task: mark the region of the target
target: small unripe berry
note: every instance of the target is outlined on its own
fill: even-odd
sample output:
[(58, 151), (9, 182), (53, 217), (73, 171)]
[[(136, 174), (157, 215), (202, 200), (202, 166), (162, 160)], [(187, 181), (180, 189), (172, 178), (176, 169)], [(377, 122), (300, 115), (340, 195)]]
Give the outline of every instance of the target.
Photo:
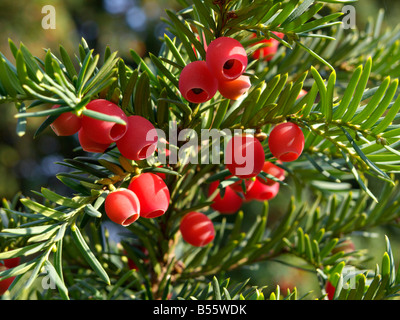
[(267, 201), (272, 199), (275, 198), (278, 193), (280, 188), (280, 183), (276, 182), (272, 185), (268, 185), (261, 183), (261, 179), (257, 178), (255, 182), (251, 188), (249, 189), (245, 195), (245, 199), (248, 201), (252, 200), (263, 201)]
[[(127, 262), (129, 269), (138, 271), (139, 269), (135, 262), (130, 258), (129, 259), (128, 254), (126, 250), (124, 250), (124, 254), (126, 255), (127, 261)], [(134, 246), (139, 250), (146, 256), (148, 256), (148, 250), (144, 247), (138, 246)], [(149, 262), (149, 259), (145, 258), (144, 257), (143, 261), (145, 264)]]
[(127, 125), (128, 129), (124, 136), (116, 142), (118, 148), (120, 152), (123, 156), (127, 158), (135, 161), (142, 160), (149, 158), (155, 151), (157, 146), (158, 137), (157, 132), (155, 128), (151, 122), (145, 118), (140, 116), (129, 116), (127, 119)]
[(289, 162), (297, 160), (301, 154), (303, 150), (304, 146), (304, 135), (302, 131), (296, 124), (289, 122), (280, 124), (273, 128), (269, 136), (268, 140), (269, 148), (274, 157), (283, 162)]
[[(79, 131), (81, 127), (81, 118), (79, 117), (75, 114), (71, 112), (64, 112), (57, 117), (55, 121), (54, 120), (50, 126), (57, 136), (69, 136), (73, 135)], [(56, 105), (51, 108), (54, 109), (60, 107), (59, 105)]]
[(250, 135), (239, 135), (231, 138), (228, 142), (225, 151), (225, 165), (232, 174), (243, 179), (255, 177), (260, 173), (263, 167), (265, 159), (265, 153), (262, 145), (258, 139)]
[(163, 179), (156, 175), (152, 173), (143, 173), (139, 175), (134, 177), (133, 177), (128, 187), (131, 190), (136, 194), (139, 200), (140, 204), (140, 216), (144, 218), (155, 218), (160, 216), (164, 214), (167, 210), (169, 206), (170, 196), (169, 190)]
[(106, 213), (110, 220), (114, 222), (123, 226), (128, 226), (138, 219), (140, 215), (140, 203), (138, 198), (136, 194), (132, 191), (128, 189), (122, 188), (108, 194), (105, 201), (105, 209)]
[(202, 103), (207, 101), (214, 97), (218, 89), (218, 84), (217, 79), (213, 76), (209, 70), (205, 61), (194, 61), (185, 66), (180, 75), (179, 82), (179, 89), (183, 97), (188, 101), (194, 103)]
[(219, 37), (212, 41), (207, 48), (206, 58), (206, 62), (212, 74), (220, 81), (227, 81), (236, 79), (243, 74), (246, 69), (248, 62), (247, 54), (244, 48), (238, 40), (228, 37)]
[(180, 230), (182, 237), (185, 241), (193, 246), (202, 247), (213, 241), (215, 236), (215, 232), (214, 227), (212, 222), (205, 214), (198, 212), (190, 212), (183, 217), (180, 223)]
[(87, 152), (96, 153), (104, 153), (110, 145), (111, 144), (104, 144), (93, 141), (91, 138), (90, 139), (83, 128), (81, 128), (78, 133), (78, 136), (79, 142), (83, 150)]
[[(271, 162), (267, 161), (264, 164), (262, 171), (268, 174), (273, 176), (278, 179), (282, 181), (285, 179), (285, 170)], [(275, 181), (267, 178), (266, 181), (260, 178), (260, 182), (267, 185), (272, 185), (278, 182)]]
[[(209, 206), (215, 210), (222, 214), (232, 214), (238, 211), (242, 205), (243, 201), (242, 197), (237, 194), (230, 186), (224, 188), (223, 196), (219, 191), (216, 196), (212, 199), (213, 203)], [(211, 196), (217, 189), (219, 185), (220, 181), (215, 181), (210, 184), (208, 192), (208, 196)]]
[(228, 99), (235, 100), (239, 99), (244, 93), (246, 93), (251, 86), (250, 78), (247, 76), (242, 75), (238, 78), (234, 80), (230, 81), (219, 81), (218, 84), (218, 90), (223, 97)]
[[(110, 144), (122, 138), (128, 129), (128, 125), (124, 125), (118, 124), (114, 122), (105, 121), (89, 117), (84, 115), (82, 118), (82, 126), (90, 139), (98, 143), (105, 144)], [(109, 101), (102, 99), (97, 99), (90, 102), (86, 107), (87, 109), (108, 115), (118, 117), (126, 122), (127, 122), (127, 117), (120, 107), (113, 103)]]

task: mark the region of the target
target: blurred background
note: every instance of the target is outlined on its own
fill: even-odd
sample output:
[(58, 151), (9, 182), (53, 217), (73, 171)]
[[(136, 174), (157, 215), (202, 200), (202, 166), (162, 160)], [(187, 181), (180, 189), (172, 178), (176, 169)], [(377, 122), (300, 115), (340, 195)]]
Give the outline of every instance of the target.
[[(8, 44), (8, 39), (13, 40), (15, 44), (24, 43), (32, 53), (40, 58), (44, 57), (44, 48), (48, 48), (58, 55), (59, 44), (63, 45), (71, 55), (77, 51), (80, 38), (84, 37), (91, 48), (95, 49), (96, 53), (102, 54), (106, 46), (110, 46), (112, 51), (118, 51), (120, 56), (129, 64), (129, 50), (133, 49), (144, 57), (149, 52), (157, 53), (161, 43), (158, 39), (166, 32), (165, 25), (160, 18), (166, 16), (165, 9), (180, 9), (177, 0), (56, 0), (50, 1), (34, 0), (28, 1), (0, 0), (0, 50), (8, 59), (13, 60)], [(32, 195), (30, 190), (38, 190), (44, 186), (63, 194), (70, 192), (55, 178), (55, 174), (67, 170), (56, 162), (75, 156), (72, 151), (77, 145), (76, 137), (56, 137), (49, 128), (34, 141), (33, 134), (43, 119), (29, 119), (27, 133), (21, 138), (15, 133), (16, 121), (14, 117), (16, 110), (13, 105), (1, 104), (0, 109), (2, 115), (0, 119), (0, 197), (10, 199), (20, 191), (25, 195)], [(316, 289), (316, 279), (307, 277), (309, 273), (291, 268), (289, 272), (279, 263), (267, 265), (261, 265), (242, 271), (238, 277), (246, 278), (255, 274), (259, 285), (274, 282), (285, 283), (289, 286), (307, 284), (306, 288)], [(361, 0), (355, 5), (357, 14), (357, 24), (360, 28), (364, 27), (369, 17), (376, 17), (379, 8), (386, 9), (385, 27), (397, 26), (400, 9), (400, 0)], [(42, 11), (42, 7), (49, 4), (56, 8), (56, 29), (43, 29), (41, 23), (45, 15)], [(355, 240), (356, 246), (369, 247), (373, 255), (375, 250), (382, 255), (384, 248), (384, 237), (380, 236), (375, 240), (361, 241)], [(281, 204), (286, 200), (279, 196), (270, 203), (278, 215), (282, 208)], [(391, 230), (377, 230), (377, 234), (386, 234), (395, 231)], [(378, 262), (373, 259), (371, 263)]]

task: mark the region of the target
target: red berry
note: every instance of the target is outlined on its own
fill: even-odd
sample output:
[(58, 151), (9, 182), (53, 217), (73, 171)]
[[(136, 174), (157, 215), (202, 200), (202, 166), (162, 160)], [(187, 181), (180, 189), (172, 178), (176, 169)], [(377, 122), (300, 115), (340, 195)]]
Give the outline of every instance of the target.
[[(125, 254), (127, 258), (127, 262), (129, 269), (138, 271), (138, 267), (137, 266), (133, 260), (127, 256), (127, 254), (126, 250), (124, 250), (124, 254)], [(138, 247), (138, 249), (142, 251), (145, 256), (148, 256), (148, 250), (144, 247)], [(143, 259), (144, 264), (145, 263), (147, 263), (150, 261), (147, 259)]]
[[(71, 112), (64, 112), (58, 116), (56, 120), (52, 122), (50, 126), (57, 136), (69, 136), (73, 135), (79, 131), (81, 127), (81, 118), (79, 117), (75, 114)], [(59, 105), (56, 105), (51, 108), (54, 109), (60, 107)]]
[[(82, 126), (90, 139), (98, 143), (105, 144), (110, 144), (122, 138), (128, 129), (128, 125), (123, 125), (112, 122), (100, 120), (83, 115), (82, 120)], [(120, 107), (113, 103), (109, 101), (102, 99), (97, 99), (90, 102), (86, 107), (87, 109), (108, 115), (118, 117), (126, 122), (127, 122), (127, 117)]]
[[(269, 39), (269, 40), (265, 39), (255, 43), (254, 45), (262, 43), (263, 44), (265, 44), (265, 47), (261, 47), (261, 48), (254, 51), (252, 55), (254, 59), (263, 59), (267, 61), (270, 61), (276, 53), (278, 49), (279, 43), (280, 42), (273, 38)], [(285, 35), (283, 33), (275, 32), (273, 33), (282, 39)], [(252, 38), (256, 38), (256, 34), (252, 34)]]
[(127, 257), (128, 261), (128, 263), (127, 261), (129, 269), (134, 270), (136, 270), (137, 272), (138, 268), (137, 265), (135, 263), (132, 259), (128, 258)]
[[(262, 171), (268, 174), (273, 176), (278, 179), (282, 181), (285, 179), (285, 170), (276, 165), (271, 162), (266, 161), (264, 164)], [(267, 185), (272, 185), (276, 183), (278, 183), (277, 182), (271, 179), (266, 179), (266, 181), (260, 178), (260, 182)]]
[[(246, 179), (240, 179), (237, 181), (229, 185), (229, 187), (235, 191), (240, 193), (241, 191), (242, 193), (244, 192), (242, 184), (243, 184), (244, 181), (244, 185), (246, 192), (252, 187), (255, 181), (255, 179), (253, 178), (250, 178)], [(230, 178), (234, 176), (232, 176), (227, 177)]]
[(242, 75), (238, 78), (234, 80), (230, 81), (219, 81), (218, 86), (218, 90), (223, 97), (228, 99), (235, 100), (239, 99), (251, 86), (250, 78), (247, 76)]
[(180, 223), (180, 231), (184, 240), (193, 246), (200, 247), (204, 246), (213, 241), (215, 236), (215, 232), (214, 227), (212, 222), (205, 214), (198, 212), (190, 212), (183, 217)]
[[(0, 280), (0, 296), (1, 296), (8, 290), (15, 278), (16, 277), (12, 277), (2, 280)], [(3, 271), (8, 269), (7, 267), (3, 266), (2, 262), (1, 264), (0, 262), (0, 271)]]
[(277, 125), (271, 132), (268, 140), (269, 148), (274, 157), (284, 162), (288, 162), (295, 161), (301, 154), (303, 150), (304, 146), (304, 136), (302, 130), (294, 123), (289, 122)]
[(11, 285), (15, 278), (16, 277), (12, 277), (2, 280), (0, 280), (0, 296), (4, 294), (8, 289)]
[[(154, 174), (155, 174), (164, 180), (166, 179), (166, 174), (164, 173), (158, 172), (154, 172)], [(163, 166), (161, 165), (159, 166), (157, 167), (159, 168), (163, 168)]]
[(210, 70), (218, 80), (223, 81), (234, 80), (243, 74), (246, 69), (248, 62), (247, 54), (244, 48), (238, 40), (228, 37), (219, 37), (212, 41), (207, 48), (206, 58), (206, 62)]
[(333, 285), (330, 281), (327, 281), (325, 289), (327, 294), (327, 296), (329, 300), (333, 300), (334, 298), (336, 288)]
[(231, 138), (227, 144), (225, 151), (225, 165), (232, 174), (240, 178), (249, 178), (257, 176), (261, 171), (263, 167), (265, 159), (265, 153), (262, 145), (258, 139), (250, 135), (239, 135)]
[(169, 206), (170, 196), (169, 190), (163, 179), (156, 175), (152, 173), (144, 173), (137, 176), (133, 177), (130, 183), (128, 188), (134, 192), (137, 196), (139, 200), (140, 204), (140, 216), (146, 218), (155, 218), (160, 216), (164, 214), (167, 210)]
[(3, 259), (5, 260), (3, 261), (6, 268), (13, 268), (19, 265), (20, 263), (20, 257), (16, 257), (16, 258)]
[(78, 133), (78, 138), (81, 146), (83, 150), (87, 152), (98, 153), (104, 153), (110, 145), (111, 144), (102, 144), (94, 141), (90, 138), (88, 136), (83, 128), (81, 128), (81, 129)]
[[(219, 191), (216, 196), (212, 199), (213, 203), (210, 207), (215, 210), (222, 214), (232, 214), (238, 211), (242, 205), (243, 201), (242, 197), (237, 194), (230, 186), (224, 188), (223, 197)], [(210, 196), (215, 192), (219, 185), (220, 181), (215, 181), (210, 184), (208, 192), (208, 196)]]
[(211, 99), (216, 93), (218, 89), (218, 84), (217, 79), (213, 76), (209, 70), (205, 61), (194, 61), (185, 66), (180, 75), (179, 82), (179, 89), (183, 97), (188, 101), (194, 103), (202, 103), (207, 101)]
[(249, 189), (245, 195), (245, 199), (248, 201), (254, 200), (261, 201), (267, 201), (272, 199), (275, 198), (278, 193), (280, 188), (280, 183), (276, 182), (272, 185), (268, 185), (261, 183), (261, 179), (257, 178), (255, 182), (252, 187), (252, 188)]
[(118, 148), (121, 154), (125, 157), (129, 159), (137, 161), (146, 159), (150, 157), (155, 151), (157, 146), (158, 137), (157, 132), (155, 128), (151, 122), (145, 118), (140, 116), (129, 116), (127, 119), (127, 123), (128, 129), (125, 135), (116, 142)]
[(140, 203), (138, 198), (136, 194), (132, 191), (128, 189), (122, 188), (112, 192), (106, 197), (105, 204), (105, 209), (106, 213), (110, 220), (120, 225), (127, 226), (131, 224), (139, 218), (140, 214)]

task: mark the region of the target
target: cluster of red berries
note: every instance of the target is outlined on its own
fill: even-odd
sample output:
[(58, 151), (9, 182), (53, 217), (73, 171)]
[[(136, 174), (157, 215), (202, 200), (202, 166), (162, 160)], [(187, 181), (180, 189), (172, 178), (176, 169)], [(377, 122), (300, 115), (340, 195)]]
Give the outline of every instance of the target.
[[(302, 130), (294, 123), (288, 122), (276, 125), (272, 130), (268, 139), (268, 146), (270, 151), (276, 160), (276, 164), (269, 161), (265, 161), (265, 154), (263, 146), (258, 139), (250, 135), (246, 135), (234, 136), (228, 143), (225, 152), (226, 167), (234, 177), (240, 178), (238, 181), (225, 187), (222, 196), (220, 191), (213, 200), (212, 208), (217, 211), (224, 214), (232, 214), (238, 211), (244, 202), (253, 200), (264, 201), (273, 199), (279, 192), (280, 184), (276, 179), (283, 181), (285, 177), (285, 171), (278, 165), (284, 162), (291, 162), (297, 160), (304, 148), (304, 136)], [(215, 181), (210, 184), (208, 196), (211, 196), (219, 186), (220, 181)], [(269, 179), (265, 179), (259, 175), (262, 171), (265, 173), (275, 177), (275, 180)]]
[[(56, 134), (60, 136), (72, 135), (78, 132), (79, 141), (84, 151), (98, 153), (103, 153), (115, 142), (118, 149), (124, 157), (136, 161), (145, 159), (152, 155), (156, 149), (158, 139), (155, 128), (151, 122), (140, 116), (126, 116), (122, 109), (112, 102), (101, 99), (92, 100), (85, 108), (89, 110), (119, 118), (127, 124), (123, 125), (113, 122), (101, 120), (84, 115), (80, 117), (70, 112), (61, 114), (51, 125)], [(164, 181), (160, 176), (150, 173), (143, 173), (132, 178), (128, 187), (115, 190), (108, 195), (105, 202), (106, 215), (114, 222), (126, 226), (130, 225), (140, 217), (153, 218), (160, 216), (166, 212), (169, 206), (170, 196), (168, 188)]]
[[(212, 198), (211, 208), (223, 214), (232, 214), (238, 211), (242, 205), (244, 201), (265, 201), (273, 199), (278, 193), (280, 188), (280, 181), (285, 180), (285, 170), (278, 165), (284, 162), (288, 162), (295, 161), (302, 153), (304, 146), (304, 136), (301, 129), (295, 123), (283, 123), (274, 127), (270, 134), (268, 142), (269, 148), (276, 160), (277, 165), (269, 161), (265, 161), (265, 154), (264, 149), (260, 141), (253, 136), (244, 134), (232, 137), (227, 144), (225, 151), (225, 165), (231, 174), (229, 178), (233, 176), (239, 178), (239, 180), (225, 187), (222, 195), (220, 191), (216, 191), (220, 184), (218, 180), (211, 183), (208, 190), (208, 196)], [(194, 246), (204, 246), (213, 240), (215, 236), (214, 226), (212, 222), (205, 214), (197, 212), (191, 212), (184, 217), (181, 222), (180, 228), (183, 239)], [(276, 178), (277, 179), (265, 179), (259, 175), (261, 171)]]
[[(19, 265), (20, 261), (20, 259), (18, 256), (17, 258), (13, 258), (7, 259), (4, 260), (2, 264), (0, 261), (0, 271), (10, 269), (15, 267)], [(1, 296), (8, 290), (15, 278), (16, 277), (11, 277), (0, 281), (0, 296)]]
[(248, 61), (246, 52), (244, 48), (238, 40), (228, 37), (219, 37), (212, 41), (206, 48), (206, 59), (192, 62), (185, 66), (180, 75), (179, 82), (179, 89), (183, 97), (188, 101), (194, 103), (203, 103), (213, 98), (217, 91), (224, 97), (232, 100), (236, 100), (246, 92), (251, 86), (250, 77), (243, 75), (247, 67)]
[[(51, 125), (54, 132), (59, 136), (69, 136), (78, 133), (79, 142), (84, 151), (95, 153), (103, 153), (109, 148), (112, 143), (116, 143), (117, 147), (122, 155), (127, 158), (135, 161), (145, 159), (152, 155), (156, 149), (158, 139), (156, 133), (155, 128), (151, 122), (145, 118), (138, 115), (126, 116), (120, 107), (109, 101), (102, 99), (97, 99), (90, 102), (86, 107), (86, 109), (99, 113), (119, 118), (126, 123), (124, 125), (110, 121), (101, 120), (91, 117), (85, 115), (79, 116), (71, 112), (62, 113)], [(59, 107), (58, 105), (52, 108)]]
[(105, 210), (108, 217), (114, 222), (126, 226), (130, 225), (140, 217), (145, 218), (155, 218), (164, 214), (168, 210), (170, 199), (170, 195), (168, 187), (161, 177), (152, 173), (142, 173), (132, 178), (129, 184), (128, 188), (121, 188), (110, 193), (105, 200)]

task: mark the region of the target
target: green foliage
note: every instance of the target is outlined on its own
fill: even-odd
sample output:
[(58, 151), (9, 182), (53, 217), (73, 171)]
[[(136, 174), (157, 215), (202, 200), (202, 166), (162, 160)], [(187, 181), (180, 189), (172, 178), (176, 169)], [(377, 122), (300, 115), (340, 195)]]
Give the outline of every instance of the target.
[[(93, 98), (104, 98), (119, 104), (125, 113), (144, 116), (161, 129), (167, 129), (169, 121), (176, 121), (181, 128), (200, 129), (254, 129), (267, 135), (275, 124), (290, 120), (302, 127), (306, 139), (303, 156), (296, 162), (282, 164), (293, 184), (294, 193), (284, 215), (270, 222), (270, 204), (266, 201), (249, 231), (244, 227), (245, 215), (241, 210), (233, 217), (225, 217), (209, 209), (210, 202), (206, 195), (207, 183), (227, 176), (219, 165), (184, 164), (161, 169), (153, 160), (136, 162), (125, 159), (113, 147), (101, 155), (81, 156), (58, 163), (71, 170), (58, 173), (56, 177), (73, 191), (74, 196), (66, 197), (44, 187), (34, 193), (40, 200), (18, 196), (11, 202), (4, 200), (0, 213), (0, 260), (16, 257), (33, 257), (14, 268), (0, 272), (0, 278), (17, 277), (8, 297), (16, 300), (34, 295), (43, 299), (168, 299), (170, 294), (177, 299), (304, 300), (296, 288), (283, 294), (278, 287), (267, 295), (264, 287), (249, 286), (248, 281), (231, 284), (226, 274), (242, 267), (266, 261), (278, 261), (284, 254), (300, 258), (321, 283), (322, 300), (327, 279), (337, 286), (335, 297), (339, 299), (389, 299), (397, 296), (400, 282), (389, 240), (381, 264), (374, 271), (357, 269), (357, 263), (366, 256), (363, 252), (344, 252), (339, 248), (346, 236), (382, 225), (398, 226), (400, 212), (398, 183), (394, 176), (400, 171), (400, 154), (398, 150), (400, 100), (398, 96), (399, 28), (382, 33), (380, 29), (381, 12), (375, 26), (369, 25), (366, 31), (351, 30), (347, 34), (340, 26), (342, 13), (331, 10), (329, 4), (346, 4), (354, 1), (244, 1), (181, 0), (185, 8), (177, 13), (167, 10), (169, 30), (174, 37), (164, 36), (162, 50), (145, 58), (130, 50), (135, 66), (129, 66), (107, 47), (102, 64), (83, 38), (79, 45), (76, 64), (61, 45), (58, 55), (46, 49), (44, 60), (33, 56), (23, 44), (18, 47), (10, 40), (9, 44), (15, 59), (15, 64), (0, 56), (0, 102), (13, 102), (17, 109), (17, 133), (23, 135), (26, 122), (30, 117), (46, 117), (34, 136), (40, 135), (61, 113), (69, 111), (108, 121), (116, 121), (113, 117), (87, 110), (85, 106)], [(237, 101), (231, 101), (218, 94), (210, 101), (200, 105), (189, 103), (179, 95), (178, 82), (180, 71), (188, 62), (205, 58), (204, 40), (208, 43), (218, 36), (235, 37), (245, 45), (249, 55), (258, 47), (252, 45), (262, 39), (276, 38), (282, 45), (271, 62), (252, 60), (247, 71), (252, 80), (252, 90)], [(120, 243), (114, 244), (103, 226), (107, 221), (102, 205), (110, 190), (125, 186), (131, 178), (141, 172), (159, 172), (167, 174), (167, 183), (171, 192), (171, 205), (166, 214), (158, 219), (141, 219), (127, 227)], [(196, 210), (208, 210), (216, 228), (216, 241), (203, 248), (191, 247), (179, 239), (178, 224), (183, 214)], [(59, 292), (36, 292), (34, 284), (42, 275), (43, 267), (57, 286)], [(371, 181), (383, 184), (379, 194), (370, 190)], [(138, 270), (127, 270), (125, 258), (133, 259)], [(303, 87), (309, 91), (302, 99), (297, 98)], [(281, 39), (272, 32), (283, 32), (286, 40)], [(147, 249), (146, 256), (136, 245)], [(60, 104), (61, 108), (51, 109), (53, 104)]]

